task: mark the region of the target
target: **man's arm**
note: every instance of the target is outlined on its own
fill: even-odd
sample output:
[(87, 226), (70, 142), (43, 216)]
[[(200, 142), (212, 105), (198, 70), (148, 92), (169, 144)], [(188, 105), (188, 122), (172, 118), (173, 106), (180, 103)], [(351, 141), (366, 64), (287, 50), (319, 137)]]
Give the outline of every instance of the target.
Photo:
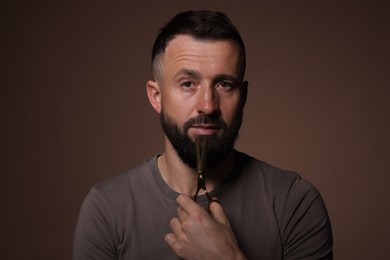
[(333, 259), (332, 246), (333, 246), (331, 226), (329, 218), (324, 204), (320, 194), (311, 184), (299, 178), (291, 187), (286, 201), (281, 223), (281, 234), (282, 238), (284, 259)]
[(210, 208), (211, 214), (192, 200), (189, 196), (183, 195), (179, 195), (177, 201), (179, 205), (177, 217), (173, 218), (170, 224), (172, 232), (165, 236), (165, 241), (178, 256), (184, 259), (245, 259), (238, 245), (228, 220), (220, 204), (214, 202), (210, 204)]
[(112, 229), (112, 218), (106, 200), (100, 196), (98, 192), (93, 188), (83, 202), (79, 215), (74, 237), (73, 246), (73, 260), (101, 259), (110, 260), (118, 259), (116, 247), (114, 243), (115, 239), (114, 233)]

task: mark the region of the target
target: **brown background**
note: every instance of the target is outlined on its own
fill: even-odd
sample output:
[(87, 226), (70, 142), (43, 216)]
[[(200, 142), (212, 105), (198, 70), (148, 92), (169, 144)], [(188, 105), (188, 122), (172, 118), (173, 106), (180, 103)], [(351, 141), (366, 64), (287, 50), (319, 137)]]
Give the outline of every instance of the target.
[(388, 255), (389, 211), (389, 157), (390, 151), (389, 94), (389, 27), (390, 7), (387, 1), (256, 1), (242, 1), (227, 3), (223, 0), (197, 1), (191, 4), (186, 1), (132, 1), (6, 1), (1, 8), (1, 181), (1, 241), (0, 259), (70, 259), (73, 231), (81, 201), (93, 184), (123, 171), (162, 150), (162, 136), (157, 116), (148, 104), (144, 86), (150, 75), (149, 68), (150, 50), (157, 31), (175, 12), (190, 9), (212, 9), (225, 11), (241, 31), (247, 46), (248, 66), (246, 77), (250, 83), (249, 99), (238, 148), (261, 159), (283, 168), (294, 170), (316, 185), (324, 197), (333, 225), (336, 259), (383, 259)]

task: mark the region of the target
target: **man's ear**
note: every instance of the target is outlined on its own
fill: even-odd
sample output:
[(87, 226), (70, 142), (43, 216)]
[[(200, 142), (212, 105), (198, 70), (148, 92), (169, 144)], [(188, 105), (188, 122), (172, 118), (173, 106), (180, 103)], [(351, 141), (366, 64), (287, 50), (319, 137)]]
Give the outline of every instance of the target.
[(158, 114), (159, 113), (161, 112), (161, 95), (160, 88), (159, 84), (155, 81), (149, 80), (146, 84), (146, 89), (148, 98), (152, 106)]

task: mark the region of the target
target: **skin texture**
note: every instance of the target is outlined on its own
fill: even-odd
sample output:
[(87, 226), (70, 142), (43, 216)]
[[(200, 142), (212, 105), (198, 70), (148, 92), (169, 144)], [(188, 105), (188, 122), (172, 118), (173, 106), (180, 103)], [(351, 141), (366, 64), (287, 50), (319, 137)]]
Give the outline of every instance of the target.
[[(239, 52), (235, 43), (227, 40), (209, 41), (199, 41), (187, 35), (179, 35), (168, 43), (165, 53), (161, 58), (161, 63), (158, 81), (148, 81), (146, 85), (147, 93), (151, 104), (157, 113), (162, 113), (180, 128), (190, 119), (203, 114), (221, 120), (228, 126), (234, 124), (236, 117), (241, 116), (245, 104), (247, 92), (247, 82), (243, 82), (239, 75)], [(178, 206), (177, 216), (171, 220), (170, 225), (172, 232), (166, 235), (165, 241), (178, 256), (184, 259), (244, 259), (222, 207), (219, 203), (211, 203), (210, 208), (211, 214), (194, 202), (188, 195), (193, 194), (196, 188), (197, 177), (193, 169), (183, 162), (178, 155), (169, 140), (165, 136), (165, 152), (158, 159), (158, 165), (163, 178), (172, 189), (182, 194), (177, 199)], [(207, 189), (210, 191), (217, 187), (224, 179), (234, 163), (234, 154), (232, 150), (220, 164), (207, 171)], [(197, 124), (190, 127), (186, 133), (193, 141), (197, 135), (204, 135), (219, 137), (224, 134), (225, 129), (206, 124)]]
[(211, 215), (196, 203), (189, 197), (181, 194), (177, 199), (179, 205), (177, 217), (172, 219), (170, 225), (172, 232), (165, 236), (165, 240), (175, 253), (183, 259), (245, 259), (238, 247), (237, 242), (231, 229), (230, 224), (223, 211), (222, 206), (218, 203), (214, 202), (210, 204)]

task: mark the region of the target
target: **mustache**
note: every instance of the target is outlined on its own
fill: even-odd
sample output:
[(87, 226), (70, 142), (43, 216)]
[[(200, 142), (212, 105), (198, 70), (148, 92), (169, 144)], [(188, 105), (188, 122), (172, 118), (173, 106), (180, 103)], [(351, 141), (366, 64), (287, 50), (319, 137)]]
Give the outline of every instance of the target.
[(207, 115), (203, 114), (202, 113), (201, 115), (194, 117), (185, 122), (183, 126), (183, 129), (185, 133), (189, 130), (188, 129), (194, 125), (203, 124), (211, 124), (216, 126), (219, 128), (223, 129), (227, 129), (227, 127), (226, 123), (222, 120), (215, 118), (213, 118)]

